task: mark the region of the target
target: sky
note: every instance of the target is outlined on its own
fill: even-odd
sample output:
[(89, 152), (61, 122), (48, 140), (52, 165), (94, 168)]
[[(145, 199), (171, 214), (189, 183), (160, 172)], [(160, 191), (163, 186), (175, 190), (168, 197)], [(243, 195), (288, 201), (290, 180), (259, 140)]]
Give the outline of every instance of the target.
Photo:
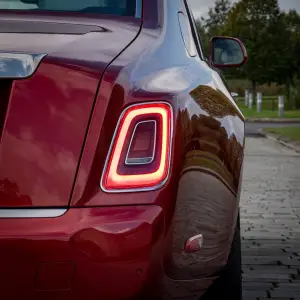
[[(205, 16), (208, 11), (209, 7), (213, 7), (215, 0), (188, 0), (189, 3), (193, 11), (195, 18), (198, 18), (202, 16)], [(278, 0), (281, 8), (284, 10), (295, 9), (299, 11), (300, 13), (300, 0)], [(230, 1), (235, 3), (235, 0)]]

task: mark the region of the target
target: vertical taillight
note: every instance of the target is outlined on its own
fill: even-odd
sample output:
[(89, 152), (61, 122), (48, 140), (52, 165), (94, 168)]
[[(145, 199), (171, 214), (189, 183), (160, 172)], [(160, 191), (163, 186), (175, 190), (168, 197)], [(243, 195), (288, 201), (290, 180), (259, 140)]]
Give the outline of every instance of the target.
[(146, 103), (131, 106), (124, 111), (119, 120), (111, 146), (103, 172), (101, 183), (102, 189), (108, 192), (147, 190), (158, 188), (164, 183), (169, 173), (170, 161), (172, 126), (172, 109), (170, 105), (166, 103)]

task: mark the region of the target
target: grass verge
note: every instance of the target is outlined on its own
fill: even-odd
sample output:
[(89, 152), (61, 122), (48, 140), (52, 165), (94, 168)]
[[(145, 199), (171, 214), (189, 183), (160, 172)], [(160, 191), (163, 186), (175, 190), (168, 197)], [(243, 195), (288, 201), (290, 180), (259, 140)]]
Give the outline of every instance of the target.
[(265, 128), (264, 131), (267, 132), (272, 133), (296, 142), (300, 142), (300, 126), (298, 127), (290, 127), (272, 128)]
[[(252, 110), (242, 105), (239, 105), (242, 112), (246, 118), (279, 118), (277, 110), (273, 111), (271, 110), (267, 110), (263, 109), (262, 112), (258, 113), (255, 106)], [(300, 118), (300, 110), (288, 110), (284, 112), (283, 118), (290, 118), (288, 119), (295, 118)]]

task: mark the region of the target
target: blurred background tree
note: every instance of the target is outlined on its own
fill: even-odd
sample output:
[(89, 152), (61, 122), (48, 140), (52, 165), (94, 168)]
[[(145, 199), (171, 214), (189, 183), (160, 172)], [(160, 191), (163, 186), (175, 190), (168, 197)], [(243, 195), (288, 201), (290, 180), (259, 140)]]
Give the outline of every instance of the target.
[(223, 35), (225, 33), (224, 30), (228, 20), (228, 16), (232, 6), (230, 0), (216, 0), (215, 3), (214, 7), (209, 9), (207, 17), (201, 19), (208, 35), (211, 36)]
[(219, 35), (226, 35), (240, 38), (244, 43), (248, 51), (249, 59), (246, 65), (239, 69), (235, 70), (229, 70), (224, 72), (226, 78), (233, 79), (247, 79), (251, 84), (252, 93), (255, 95), (257, 90), (257, 86), (267, 85), (268, 86), (284, 86), (283, 92), (285, 92), (288, 107), (293, 108), (300, 108), (300, 15), (294, 10), (284, 12), (280, 10), (278, 0), (240, 0), (233, 4), (228, 0), (216, 0), (214, 6), (210, 8), (207, 17), (202, 18), (197, 21), (197, 26), (203, 45), (205, 54), (208, 55), (209, 51), (209, 41), (212, 36)]

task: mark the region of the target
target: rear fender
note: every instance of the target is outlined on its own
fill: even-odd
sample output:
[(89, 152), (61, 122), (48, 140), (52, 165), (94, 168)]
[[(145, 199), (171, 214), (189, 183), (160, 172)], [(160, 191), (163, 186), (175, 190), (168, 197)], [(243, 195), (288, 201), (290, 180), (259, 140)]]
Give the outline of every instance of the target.
[[(182, 162), (172, 229), (172, 259), (166, 263), (167, 275), (173, 279), (184, 280), (199, 278), (208, 278), (216, 274), (227, 264), (238, 213), (244, 145), (244, 122), (243, 117), (232, 101), (221, 91), (205, 85), (200, 85), (178, 101), (180, 108), (179, 118), (180, 136), (177, 146), (176, 153), (181, 156)], [(199, 234), (203, 235), (203, 244), (199, 250), (188, 254), (184, 249), (187, 240)]]

